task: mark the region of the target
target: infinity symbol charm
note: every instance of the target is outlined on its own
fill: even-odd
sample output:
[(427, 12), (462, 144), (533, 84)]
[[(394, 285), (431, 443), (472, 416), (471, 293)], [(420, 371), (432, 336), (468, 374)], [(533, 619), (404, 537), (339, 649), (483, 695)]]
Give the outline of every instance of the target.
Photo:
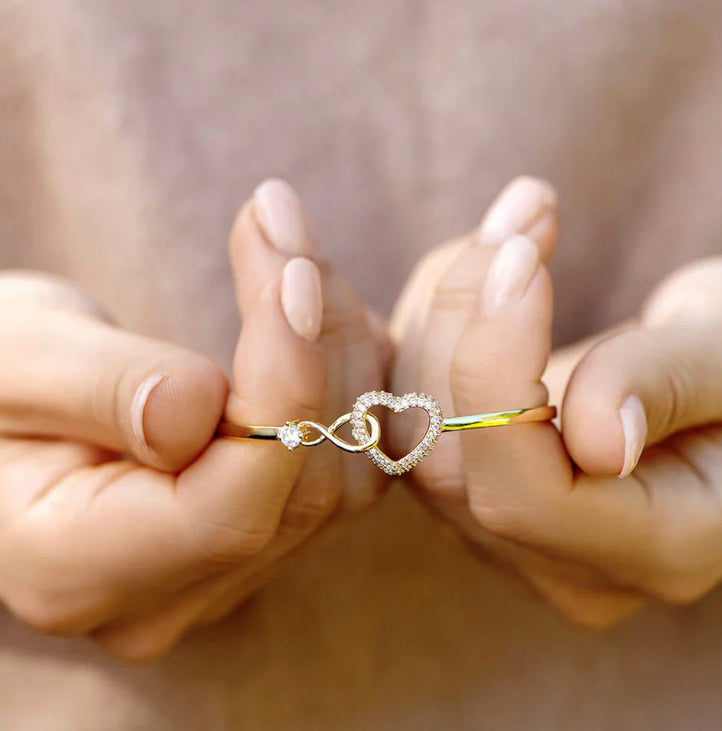
[(368, 440), (357, 444), (352, 444), (335, 435), (336, 431), (351, 421), (352, 413), (347, 413), (339, 417), (328, 427), (316, 422), (307, 420), (297, 422), (297, 426), (302, 429), (305, 427), (314, 429), (321, 435), (312, 440), (304, 439), (299, 444), (308, 447), (316, 446), (327, 439), (342, 450), (352, 453), (362, 453), (374, 448), (378, 443), (380, 436), (381, 428), (379, 420), (372, 414), (367, 412), (365, 416), (366, 421), (370, 428)]

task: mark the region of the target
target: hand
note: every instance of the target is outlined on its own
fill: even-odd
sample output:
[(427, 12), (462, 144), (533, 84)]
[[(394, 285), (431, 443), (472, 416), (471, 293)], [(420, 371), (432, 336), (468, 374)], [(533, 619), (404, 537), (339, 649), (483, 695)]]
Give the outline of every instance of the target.
[(125, 660), (149, 660), (165, 651), (192, 625), (222, 617), (271, 575), (334, 514), (360, 509), (379, 497), (384, 477), (365, 459), (343, 459), (341, 451), (327, 445), (287, 452), (280, 444), (212, 437), (223, 411), (238, 423), (280, 424), (296, 416), (328, 422), (346, 410), (358, 392), (381, 386), (385, 348), (382, 335), (374, 340), (369, 314), (340, 276), (316, 256), (295, 193), (283, 182), (271, 181), (261, 186), (236, 219), (230, 243), (232, 267), (244, 322), (234, 361), (231, 393), (223, 372), (204, 356), (121, 330), (102, 319), (96, 307), (68, 284), (36, 275), (5, 273), (0, 279), (0, 346), (4, 362), (0, 376), (0, 538), (0, 598), (22, 620), (45, 633), (67, 636), (87, 635)]
[[(399, 351), (392, 379), (393, 391), (422, 390), (439, 398), (446, 414), (465, 414), (537, 406), (549, 401), (543, 377), (564, 397), (561, 434), (552, 423), (537, 423), (443, 435), (431, 456), (411, 473), (410, 485), (436, 511), (457, 526), (473, 547), (527, 583), (569, 619), (591, 626), (605, 626), (636, 610), (651, 599), (672, 603), (692, 603), (722, 579), (722, 378), (722, 258), (700, 262), (679, 272), (658, 289), (639, 318), (608, 333), (549, 357), (553, 291), (545, 265), (555, 246), (556, 212), (554, 195), (546, 184), (526, 178), (513, 182), (495, 203), (478, 231), (433, 252), (418, 266), (400, 300), (392, 326)], [(408, 450), (411, 434), (397, 426), (395, 443)]]

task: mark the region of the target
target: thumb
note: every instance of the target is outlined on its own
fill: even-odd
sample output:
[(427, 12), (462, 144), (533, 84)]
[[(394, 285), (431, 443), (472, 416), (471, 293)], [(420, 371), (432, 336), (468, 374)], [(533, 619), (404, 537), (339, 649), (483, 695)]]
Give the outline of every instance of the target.
[(656, 444), (677, 431), (722, 420), (722, 385), (719, 376), (722, 365), (722, 343), (719, 321), (702, 319), (673, 322), (656, 329), (625, 332), (602, 342), (590, 351), (572, 374), (563, 406), (563, 436), (569, 453), (583, 471), (594, 474), (627, 476), (634, 469), (645, 445)]
[(3, 367), (0, 371), (0, 431), (6, 433), (79, 439), (120, 452), (131, 454), (144, 463), (162, 469), (176, 471), (193, 460), (210, 440), (222, 412), (227, 391), (227, 382), (224, 373), (206, 357), (178, 347), (121, 330), (77, 309), (49, 307), (43, 302), (20, 301), (0, 315), (0, 350), (3, 354)]

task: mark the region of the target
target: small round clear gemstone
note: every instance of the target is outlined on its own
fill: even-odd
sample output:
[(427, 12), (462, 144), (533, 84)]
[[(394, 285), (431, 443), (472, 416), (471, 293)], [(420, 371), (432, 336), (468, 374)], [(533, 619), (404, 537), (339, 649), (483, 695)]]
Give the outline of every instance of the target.
[(301, 430), (298, 425), (289, 423), (281, 428), (278, 434), (278, 438), (287, 449), (292, 450), (296, 448), (301, 444), (303, 437)]

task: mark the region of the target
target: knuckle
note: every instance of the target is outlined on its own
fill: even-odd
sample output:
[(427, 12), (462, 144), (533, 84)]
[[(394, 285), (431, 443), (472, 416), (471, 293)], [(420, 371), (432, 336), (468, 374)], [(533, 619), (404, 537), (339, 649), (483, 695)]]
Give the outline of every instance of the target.
[(452, 392), (471, 396), (481, 393), (485, 393), (494, 388), (499, 375), (489, 371), (484, 365), (473, 338), (462, 337), (457, 344), (451, 363), (449, 374)]
[(274, 537), (276, 532), (275, 528), (259, 528), (234, 526), (216, 522), (208, 522), (203, 525), (198, 539), (200, 550), (210, 564), (224, 566), (233, 565), (244, 559), (257, 555), (263, 551)]
[[(3, 270), (0, 276), (0, 299), (4, 302), (21, 302), (29, 304), (34, 307), (43, 306), (42, 316), (46, 318), (48, 309), (73, 310), (92, 317), (108, 321), (112, 320), (99, 303), (73, 282), (50, 273), (19, 269), (13, 270)], [(0, 308), (0, 323), (12, 320), (22, 321), (28, 313), (20, 308)], [(39, 308), (37, 314), (41, 314)]]
[(504, 350), (504, 344), (494, 342), (480, 346), (480, 338), (473, 327), (463, 334), (456, 345), (450, 366), (449, 379), (452, 392), (456, 397), (477, 402), (481, 399), (488, 401), (490, 397), (500, 394), (522, 394), (527, 402), (547, 403), (548, 390), (540, 380), (530, 380), (519, 377), (518, 370), (505, 366), (509, 361), (508, 354)]
[(99, 646), (117, 660), (127, 665), (147, 665), (157, 661), (169, 652), (176, 643), (176, 639), (145, 633), (124, 634), (122, 638), (107, 639), (103, 638), (94, 638)]
[(447, 270), (453, 263), (461, 252), (470, 245), (468, 237), (457, 237), (448, 240), (441, 244), (424, 255), (415, 266), (408, 280), (412, 282), (422, 278), (426, 279), (425, 274), (432, 273), (436, 275), (441, 274)]
[(90, 414), (95, 423), (116, 433), (122, 433), (123, 412), (123, 397), (125, 381), (125, 374), (114, 369), (98, 369), (88, 383), (81, 396), (83, 410)]
[(350, 284), (346, 278), (338, 272), (325, 260), (315, 261), (324, 282), (324, 288), (327, 293), (323, 316), (323, 325), (322, 334), (324, 339), (349, 346), (372, 341), (372, 334), (368, 324), (367, 313), (355, 296)]
[(469, 509), (476, 522), (485, 530), (495, 536), (512, 540), (522, 540), (529, 534), (529, 508), (493, 505), (471, 498), (469, 502)]
[(371, 341), (372, 336), (365, 319), (359, 312), (342, 311), (332, 306), (328, 306), (324, 311), (322, 336), (330, 342), (340, 343), (346, 346), (350, 346)]
[(659, 602), (665, 604), (673, 606), (687, 606), (692, 604), (699, 600), (704, 592), (700, 591), (692, 585), (687, 582), (673, 581), (655, 585), (652, 590), (653, 597)]
[(713, 587), (707, 581), (703, 581), (699, 577), (677, 572), (665, 572), (664, 576), (657, 579), (648, 590), (657, 601), (672, 606), (688, 606), (700, 600)]
[(442, 283), (438, 285), (433, 297), (431, 308), (435, 311), (440, 312), (462, 313), (471, 312), (476, 302), (477, 296), (477, 290), (475, 289), (460, 287), (453, 287)]
[(603, 588), (596, 588), (570, 580), (562, 580), (550, 586), (545, 586), (543, 592), (546, 599), (560, 617), (570, 624), (592, 631), (603, 631), (613, 626), (638, 609), (644, 603), (639, 596), (622, 596), (609, 592)]
[(676, 539), (666, 538), (663, 545), (658, 546), (654, 554), (654, 568), (649, 573), (650, 578), (645, 589), (654, 599), (661, 603), (676, 606), (686, 606), (697, 602), (716, 585), (717, 580), (706, 566), (696, 563), (690, 559), (690, 545), (683, 535)]
[(659, 401), (659, 423), (661, 432), (665, 434), (672, 432), (682, 423), (686, 421), (688, 412), (691, 406), (697, 402), (697, 392), (699, 388), (699, 380), (695, 375), (694, 366), (690, 359), (681, 354), (675, 360), (673, 364), (665, 373), (664, 380), (663, 398)]
[(222, 406), (228, 391), (228, 379), (223, 369), (207, 356), (190, 351), (178, 350), (167, 355), (168, 360), (176, 360), (181, 364), (187, 364), (189, 374), (196, 393), (200, 392), (206, 398), (213, 402), (218, 410)]
[(498, 386), (498, 374), (494, 374), (485, 367), (478, 357), (472, 357), (464, 346), (461, 340), (457, 348), (451, 363), (449, 376), (452, 393), (461, 398), (472, 399), (481, 394), (493, 393)]
[(551, 600), (557, 613), (568, 623), (581, 628), (592, 631), (602, 631), (608, 629), (616, 624), (622, 617), (611, 613), (606, 613), (585, 603), (580, 603), (572, 601), (561, 601)]
[(288, 403), (293, 405), (293, 409), (294, 413), (303, 414), (310, 418), (319, 418), (323, 412), (326, 404), (325, 377), (322, 388), (314, 389), (310, 392), (305, 391), (301, 392), (297, 390), (289, 394)]
[(43, 635), (68, 638), (81, 636), (87, 633), (93, 624), (91, 613), (74, 608), (67, 608), (52, 598), (45, 596), (41, 591), (25, 597), (18, 601), (8, 601), (8, 608), (27, 626)]
[[(276, 386), (275, 395), (279, 403), (283, 403), (288, 414), (302, 414), (306, 420), (320, 419), (324, 412), (328, 397), (328, 371), (326, 367), (319, 367), (306, 379), (280, 379)], [(241, 402), (245, 406), (254, 403), (258, 396), (244, 393)]]
[(282, 527), (297, 530), (303, 532), (314, 529), (327, 519), (331, 515), (338, 504), (339, 495), (329, 490), (322, 490), (313, 498), (295, 499), (291, 498), (285, 507), (281, 523)]
[(449, 465), (436, 462), (421, 463), (417, 469), (416, 482), (421, 490), (435, 498), (453, 503), (466, 503), (467, 497), (467, 490), (463, 473), (461, 468), (449, 469)]

